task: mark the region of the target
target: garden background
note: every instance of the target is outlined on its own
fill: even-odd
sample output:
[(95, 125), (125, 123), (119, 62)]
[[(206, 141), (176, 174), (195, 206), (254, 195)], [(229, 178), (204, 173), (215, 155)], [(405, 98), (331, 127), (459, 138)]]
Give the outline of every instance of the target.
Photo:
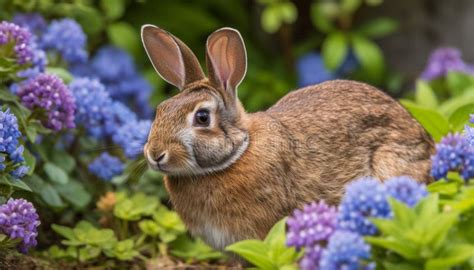
[[(240, 266), (229, 254), (236, 253), (256, 268), (267, 269), (449, 269), (474, 269), (474, 188), (470, 180), (474, 175), (474, 135), (469, 114), (474, 113), (474, 73), (471, 23), (474, 4), (466, 0), (449, 1), (317, 0), (254, 0), (240, 1), (206, 0), (187, 1), (181, 0), (84, 0), (64, 1), (42, 0), (0, 0), (0, 254), (0, 268), (30, 268), (37, 267), (62, 269), (79, 267), (155, 269), (179, 267)], [(159, 173), (148, 170), (141, 153), (157, 104), (176, 93), (176, 89), (159, 78), (147, 58), (141, 43), (140, 28), (144, 24), (153, 24), (164, 28), (184, 41), (204, 63), (204, 46), (207, 36), (220, 27), (229, 26), (238, 29), (244, 38), (248, 52), (248, 73), (239, 89), (239, 97), (249, 112), (266, 109), (287, 93), (299, 87), (339, 78), (354, 79), (373, 84), (398, 99), (426, 129), (438, 144), (433, 158), (432, 175), (436, 182), (426, 187), (406, 177), (391, 179), (382, 184), (373, 179), (360, 179), (349, 186), (340, 206), (329, 206), (322, 202), (311, 204), (275, 225), (265, 240), (242, 241), (226, 248), (227, 252), (213, 250), (199, 239), (191, 237), (170, 203)]]

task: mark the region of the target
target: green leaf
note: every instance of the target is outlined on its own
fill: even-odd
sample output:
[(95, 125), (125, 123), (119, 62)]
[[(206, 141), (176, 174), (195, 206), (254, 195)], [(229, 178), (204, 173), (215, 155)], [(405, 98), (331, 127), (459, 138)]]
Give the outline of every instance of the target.
[(54, 151), (53, 154), (52, 158), (52, 162), (63, 169), (66, 173), (71, 173), (74, 168), (75, 168), (76, 164), (76, 162), (74, 158), (66, 152), (64, 151)]
[(428, 108), (432, 109), (436, 109), (438, 106), (438, 101), (436, 96), (429, 84), (424, 81), (418, 80), (417, 83), (415, 95), (415, 100), (418, 105)]
[(397, 30), (399, 25), (397, 21), (393, 19), (385, 17), (381, 17), (383, 18), (378, 18), (365, 23), (360, 26), (356, 31), (359, 34), (371, 38), (378, 38), (389, 35)]
[(399, 254), (405, 258), (408, 259), (417, 259), (418, 257), (417, 251), (411, 247), (410, 243), (406, 243), (398, 241), (394, 239), (388, 238), (390, 239), (384, 239), (385, 238), (367, 236), (363, 238), (369, 243), (373, 245), (379, 246), (392, 251)]
[(465, 105), (469, 104), (474, 103), (474, 87), (472, 87), (465, 91), (462, 95), (454, 97), (451, 98), (446, 101), (440, 105), (438, 111), (444, 115), (449, 116), (453, 114), (457, 109)]
[(76, 239), (73, 229), (69, 228), (69, 227), (53, 224), (52, 223), (51, 227), (55, 232), (59, 234), (65, 238), (70, 240), (74, 240)]
[(426, 130), (433, 138), (435, 141), (439, 141), (442, 137), (446, 135), (450, 132), (450, 128), (448, 120), (445, 117), (435, 110), (427, 108), (412, 104), (408, 102), (401, 101), (402, 105), (410, 112), (415, 119), (419, 121)]
[(272, 261), (268, 257), (268, 246), (262, 242), (258, 240), (245, 240), (233, 244), (225, 248), (226, 251), (234, 252), (261, 269), (276, 269), (275, 265), (273, 265)]
[(76, 181), (70, 181), (66, 184), (59, 184), (55, 185), (55, 189), (56, 189), (63, 199), (70, 203), (79, 209), (85, 208), (90, 202), (92, 198), (83, 185)]
[(73, 75), (68, 71), (63, 68), (57, 67), (47, 67), (46, 69), (46, 73), (55, 75), (57, 76), (64, 81), (64, 83), (68, 84), (69, 83), (73, 80)]
[(125, 0), (101, 0), (100, 3), (102, 9), (104, 10), (105, 14), (109, 19), (114, 20), (119, 18), (123, 15), (125, 8)]
[(261, 17), (261, 23), (262, 27), (266, 32), (271, 33), (275, 33), (280, 27), (282, 23), (282, 21), (279, 15), (278, 9), (279, 8), (274, 5), (270, 5), (263, 10)]
[(341, 10), (347, 13), (352, 13), (358, 9), (361, 6), (362, 2), (361, 0), (342, 0), (340, 4)]
[(44, 166), (43, 168), (48, 177), (49, 180), (55, 183), (60, 184), (65, 184), (69, 182), (69, 178), (66, 172), (55, 164), (50, 162), (47, 162)]
[(369, 80), (375, 83), (379, 83), (381, 80), (385, 72), (385, 66), (384, 61), (383, 54), (379, 47), (375, 43), (364, 37), (357, 35), (352, 35), (352, 41), (353, 49), (356, 57), (359, 61), (364, 72), (366, 72)]
[(471, 116), (469, 115), (474, 113), (474, 103), (470, 103), (463, 106), (454, 111), (449, 118), (449, 123), (451, 124), (453, 131), (461, 131), (464, 127), (469, 121), (470, 117)]
[(321, 3), (317, 2), (314, 2), (311, 6), (311, 19), (314, 26), (320, 31), (324, 33), (328, 33), (333, 31), (334, 30), (334, 26), (332, 21), (328, 15), (329, 14), (325, 13), (323, 8), (322, 7)]
[(141, 52), (140, 34), (134, 27), (127, 23), (123, 22), (119, 22), (110, 25), (107, 29), (107, 34), (111, 42), (111, 43), (135, 56), (139, 55)]
[(50, 184), (46, 183), (39, 192), (41, 197), (48, 205), (53, 207), (58, 208), (64, 207), (64, 204), (60, 197), (58, 193)]
[(450, 196), (455, 195), (458, 191), (459, 187), (459, 183), (448, 181), (441, 180), (439, 181), (434, 182), (427, 186), (427, 188), (430, 193), (437, 193)]
[(413, 222), (416, 218), (414, 211), (407, 205), (393, 198), (389, 198), (389, 203), (391, 207), (392, 211), (394, 215), (394, 219), (402, 226), (404, 226), (400, 229), (408, 228), (411, 226)]
[(342, 32), (334, 32), (327, 37), (324, 41), (322, 45), (322, 54), (325, 64), (328, 69), (333, 71), (340, 67), (340, 66), (347, 56), (348, 52), (348, 44), (347, 40), (345, 36)]
[(104, 26), (104, 22), (103, 17), (100, 12), (96, 9), (89, 6), (81, 5), (74, 5), (71, 15), (80, 23), (86, 33), (90, 35), (94, 35), (99, 33), (103, 30)]
[(28, 185), (21, 180), (17, 179), (14, 179), (12, 176), (8, 175), (3, 175), (5, 176), (0, 176), (0, 185), (2, 185), (10, 187), (14, 187), (14, 188), (27, 191), (32, 192), (32, 191)]
[(443, 252), (439, 258), (434, 258), (427, 261), (425, 265), (425, 269), (452, 269), (452, 267), (461, 265), (461, 264), (474, 256), (474, 245), (464, 244), (458, 244), (456, 245), (448, 246), (447, 250)]
[(463, 94), (467, 89), (472, 87), (474, 84), (474, 79), (471, 75), (460, 72), (452, 71), (447, 74), (446, 78), (446, 82), (449, 90), (451, 94), (455, 96), (459, 96)]
[(23, 154), (24, 159), (26, 164), (29, 168), (27, 175), (32, 175), (35, 169), (36, 163), (36, 159), (30, 151), (26, 148), (25, 147)]

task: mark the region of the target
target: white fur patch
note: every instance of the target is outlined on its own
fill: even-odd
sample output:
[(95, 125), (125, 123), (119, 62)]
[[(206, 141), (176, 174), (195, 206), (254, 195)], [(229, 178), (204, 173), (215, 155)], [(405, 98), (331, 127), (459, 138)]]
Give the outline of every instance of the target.
[(225, 247), (235, 242), (235, 237), (234, 237), (228, 233), (211, 225), (207, 223), (204, 226), (201, 230), (197, 232), (204, 240), (206, 242), (213, 247), (220, 250), (224, 250)]

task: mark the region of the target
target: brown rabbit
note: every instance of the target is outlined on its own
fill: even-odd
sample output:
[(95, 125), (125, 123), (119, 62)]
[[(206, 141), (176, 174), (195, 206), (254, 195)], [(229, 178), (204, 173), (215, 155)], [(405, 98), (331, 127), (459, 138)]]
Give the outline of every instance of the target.
[(156, 116), (144, 152), (150, 166), (164, 173), (166, 187), (176, 210), (192, 233), (201, 237), (215, 248), (221, 249), (236, 241), (252, 238), (262, 238), (276, 222), (304, 204), (316, 200), (324, 200), (333, 204), (338, 203), (347, 183), (359, 177), (372, 176), (383, 180), (393, 176), (408, 175), (420, 181), (429, 181), (430, 157), (434, 150), (432, 139), (400, 104), (387, 95), (373, 87), (359, 82), (340, 80), (327, 82), (291, 92), (265, 112), (246, 113), (237, 96), (237, 88), (246, 73), (246, 50), (239, 32), (230, 28), (222, 28), (210, 35), (206, 43), (208, 79), (204, 74), (195, 55), (184, 43), (169, 33), (155, 26), (145, 25), (142, 29), (142, 41), (152, 63), (161, 77), (181, 90), (179, 94), (161, 103), (157, 108)]

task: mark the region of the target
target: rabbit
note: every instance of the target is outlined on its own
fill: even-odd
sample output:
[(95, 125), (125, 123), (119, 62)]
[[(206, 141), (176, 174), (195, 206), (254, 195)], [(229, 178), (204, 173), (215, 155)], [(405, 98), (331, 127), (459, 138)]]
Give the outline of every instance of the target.
[(239, 32), (231, 28), (221, 28), (208, 37), (206, 45), (207, 78), (195, 55), (182, 41), (161, 28), (151, 25), (143, 25), (141, 34), (144, 47), (157, 73), (165, 80), (178, 88), (181, 92), (157, 105), (156, 115), (143, 151), (149, 167), (164, 173), (164, 182), (174, 208), (193, 235), (201, 237), (214, 248), (221, 250), (234, 242), (246, 239), (263, 239), (274, 224), (297, 208), (316, 200), (323, 200), (331, 204), (337, 204), (344, 192), (344, 186), (354, 179), (370, 175), (382, 180), (395, 176), (410, 176), (421, 182), (430, 182), (431, 156), (435, 150), (433, 141), (423, 128), (399, 103), (383, 92), (367, 84), (346, 80), (329, 81), (290, 92), (266, 111), (247, 114), (237, 95), (237, 89), (246, 74), (247, 60), (245, 45)]

